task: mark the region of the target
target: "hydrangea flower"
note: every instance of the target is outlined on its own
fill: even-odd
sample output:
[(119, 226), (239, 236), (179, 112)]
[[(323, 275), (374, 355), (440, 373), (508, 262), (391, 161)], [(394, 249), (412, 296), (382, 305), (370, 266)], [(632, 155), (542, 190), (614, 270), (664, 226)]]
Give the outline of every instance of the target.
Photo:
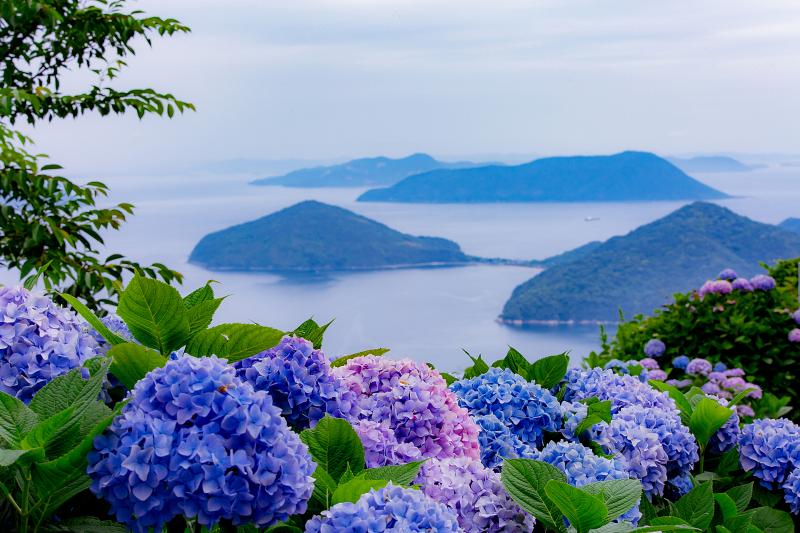
[(755, 417), (755, 412), (751, 406), (744, 404), (737, 404), (736, 409), (737, 413), (740, 418), (745, 417)]
[(798, 309), (792, 314), (792, 318), (793, 318), (796, 324), (800, 325), (800, 309)]
[(714, 365), (713, 370), (715, 372), (723, 372), (727, 370), (727, 366), (725, 363), (719, 362)]
[(457, 397), (460, 405), (466, 408), (473, 417), (493, 414), (524, 442), (532, 446), (540, 446), (545, 431), (556, 431), (561, 428), (562, 416), (559, 402), (552, 394), (535, 383), (529, 382), (509, 369), (491, 368), (487, 373), (471, 379), (458, 381), (451, 385), (451, 389)]
[(646, 370), (659, 370), (661, 365), (654, 359), (649, 357), (639, 360), (639, 364)]
[(660, 442), (657, 434), (635, 421), (628, 418), (621, 418), (617, 417), (605, 428), (597, 442), (603, 446), (608, 453), (620, 453), (626, 460), (628, 474), (633, 478), (639, 479), (642, 483), (644, 493), (650, 498), (654, 495), (663, 495), (667, 478), (667, 470), (668, 456)]
[(574, 440), (580, 437), (575, 434), (577, 428), (586, 417), (588, 413), (588, 408), (586, 404), (577, 401), (573, 402), (567, 401), (561, 402), (561, 408), (564, 418), (563, 426), (561, 432), (566, 438)]
[[(101, 322), (113, 333), (129, 342), (137, 342), (127, 325), (118, 315), (111, 313), (100, 319)], [(103, 353), (106, 353), (111, 346), (102, 336), (99, 332), (92, 328), (88, 332), (95, 338)]]
[(19, 287), (0, 287), (0, 391), (15, 396), (27, 404), (35, 393), (54, 378), (82, 365), (86, 361), (101, 354), (97, 342), (74, 313), (55, 304), (48, 298)]
[(757, 419), (742, 428), (739, 440), (740, 462), (742, 469), (751, 473), (760, 481), (761, 485), (767, 488), (774, 488), (781, 485), (792, 470), (800, 465), (800, 427), (787, 419)]
[(787, 478), (783, 485), (784, 493), (784, 499), (789, 506), (792, 513), (796, 515), (800, 513), (800, 467), (796, 467)]
[(738, 277), (737, 273), (732, 269), (726, 268), (719, 273), (717, 277), (722, 280), (733, 281)]
[(628, 366), (628, 362), (625, 362), (618, 359), (612, 359), (605, 364), (603, 368), (608, 369), (616, 370), (623, 374), (629, 374), (630, 372)]
[(690, 387), (694, 382), (690, 379), (670, 379), (665, 382), (669, 385), (679, 388), (683, 388)]
[(730, 281), (724, 280), (715, 280), (713, 281), (706, 281), (701, 287), (698, 292), (701, 298), (708, 294), (727, 294), (732, 293), (733, 287)]
[(356, 410), (347, 416), (353, 425), (362, 419), (385, 423), (393, 432), (398, 443), (410, 443), (420, 450), (421, 458), (443, 458), (465, 456), (477, 459), (480, 455), (478, 439), (478, 427), (470, 418), (466, 410), (458, 404), (457, 397), (450, 391), (440, 374), (423, 363), (418, 363), (408, 359), (394, 360), (370, 355), (351, 359), (343, 366), (334, 368), (334, 374), (340, 381), (340, 387), (354, 393)]
[(672, 366), (677, 369), (684, 370), (686, 369), (690, 361), (689, 357), (685, 355), (681, 355), (674, 358), (672, 362)]
[(456, 515), (445, 505), (432, 500), (421, 491), (397, 486), (389, 483), (386, 487), (366, 493), (355, 503), (346, 502), (337, 504), (308, 521), (305, 528), (305, 533), (338, 533), (344, 531), (350, 531), (362, 533), (381, 533), (385, 532), (404, 533), (424, 532), (429, 533), (461, 533)]
[[(734, 412), (720, 429), (712, 435), (708, 443), (708, 451), (713, 454), (720, 455), (734, 448), (738, 443), (740, 432), (739, 426), (740, 422), (738, 413), (735, 409)], [(711, 396), (723, 406), (727, 407), (729, 402), (724, 399)]]
[(745, 278), (737, 278), (732, 281), (732, 288), (744, 292), (751, 292), (754, 290), (753, 286), (750, 281)]
[(366, 465), (369, 468), (413, 462), (421, 459), (421, 451), (413, 444), (409, 442), (398, 442), (394, 432), (387, 423), (368, 420), (359, 420), (353, 426), (361, 441), (364, 448)]
[(791, 342), (796, 343), (800, 343), (800, 328), (794, 328), (789, 332), (788, 336), (788, 340)]
[(649, 380), (665, 381), (667, 378), (667, 374), (665, 371), (658, 369), (648, 371), (647, 376)]
[(666, 346), (662, 340), (653, 338), (649, 340), (645, 345), (644, 349), (644, 353), (649, 357), (656, 358), (662, 356), (666, 349)]
[(474, 417), (474, 419), (480, 430), (479, 436), (480, 456), (481, 463), (486, 467), (496, 469), (500, 467), (504, 458), (532, 458), (535, 454), (535, 449), (523, 441), (516, 435), (499, 419), (494, 414)]
[(326, 414), (340, 418), (345, 418), (357, 414), (356, 396), (346, 388), (339, 386), (338, 380), (334, 375), (328, 359), (322, 351), (314, 349), (313, 344), (305, 339), (286, 335), (278, 345), (268, 350), (234, 363), (238, 376), (253, 385), (256, 390), (263, 390), (269, 393), (274, 404), (281, 409), (290, 426), (297, 431), (312, 427)]
[(666, 492), (671, 499), (676, 500), (687, 493), (694, 487), (689, 473), (685, 473), (670, 479), (669, 479), (665, 489)]
[(462, 457), (441, 460), (433, 459), (426, 461), (422, 466), (415, 483), (421, 486), (422, 492), (430, 498), (445, 505), (455, 513), (459, 524), (465, 533), (512, 533), (533, 532), (535, 519), (522, 510), (510, 497), (501, 483), (499, 474), (485, 467), (479, 462), (472, 459)]
[(696, 358), (691, 360), (688, 364), (686, 368), (686, 373), (692, 375), (700, 375), (707, 376), (712, 370), (712, 364), (708, 360), (701, 358)]
[(216, 357), (198, 358), (174, 355), (164, 367), (152, 371), (136, 384), (128, 403), (106, 432), (96, 438), (88, 458), (92, 492), (107, 501), (118, 520), (139, 533), (151, 527), (158, 531), (174, 516), (196, 517), (199, 523), (209, 528), (224, 518), (235, 524), (252, 523), (262, 528), (284, 520), (291, 515), (304, 512), (313, 489), (314, 464), (306, 447), (290, 429), (266, 392), (257, 391), (237, 377), (234, 369)]
[(578, 401), (596, 397), (601, 400), (610, 400), (612, 404), (612, 413), (616, 413), (621, 409), (630, 405), (639, 405), (645, 407), (655, 407), (674, 412), (676, 408), (674, 401), (666, 394), (657, 390), (633, 376), (619, 375), (612, 371), (595, 368), (588, 370), (573, 368), (566, 373), (564, 397), (564, 401)]
[(752, 286), (755, 290), (768, 291), (774, 289), (776, 285), (775, 279), (767, 275), (760, 274), (751, 278), (750, 282)]

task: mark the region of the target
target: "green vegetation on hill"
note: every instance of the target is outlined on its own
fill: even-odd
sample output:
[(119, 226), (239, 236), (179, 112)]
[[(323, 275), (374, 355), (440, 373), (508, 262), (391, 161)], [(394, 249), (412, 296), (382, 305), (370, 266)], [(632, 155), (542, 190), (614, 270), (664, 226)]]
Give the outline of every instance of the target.
[(469, 261), (456, 243), (442, 238), (413, 236), (396, 231), (380, 223), (342, 208), (314, 201), (305, 201), (261, 218), (207, 235), (197, 244), (190, 256), (190, 262), (212, 269), (229, 270), (291, 271), (352, 270), (463, 263)]
[(779, 224), (779, 226), (787, 230), (800, 234), (800, 218), (788, 218)]
[(672, 294), (699, 286), (713, 273), (731, 267), (741, 275), (751, 275), (759, 272), (759, 262), (797, 256), (800, 252), (800, 236), (779, 227), (753, 221), (714, 204), (698, 202), (684, 207), (659, 220), (641, 227), (624, 236), (612, 238), (579, 259), (552, 267), (516, 288), (504, 308), (501, 318), (511, 321), (616, 321), (620, 309), (628, 316), (645, 313), (668, 302)]
[(411, 176), (388, 188), (369, 190), (359, 197), (359, 201), (412, 202), (429, 203), (528, 202), (646, 201), (669, 200), (694, 200), (724, 198), (725, 194), (695, 180), (667, 161), (651, 153), (625, 152), (609, 156), (550, 157), (515, 166), (486, 166), (463, 169), (441, 169)]
[(735, 159), (727, 156), (699, 156), (690, 158), (668, 158), (669, 163), (670, 162), (685, 172), (743, 172), (753, 170), (754, 167), (746, 165)]
[(357, 187), (381, 185), (389, 186), (409, 176), (441, 168), (464, 168), (474, 166), (474, 163), (464, 162), (447, 163), (439, 161), (426, 154), (418, 153), (403, 158), (393, 159), (385, 157), (363, 158), (336, 165), (301, 169), (290, 172), (282, 176), (259, 179), (250, 183), (257, 185), (280, 185), (290, 187)]

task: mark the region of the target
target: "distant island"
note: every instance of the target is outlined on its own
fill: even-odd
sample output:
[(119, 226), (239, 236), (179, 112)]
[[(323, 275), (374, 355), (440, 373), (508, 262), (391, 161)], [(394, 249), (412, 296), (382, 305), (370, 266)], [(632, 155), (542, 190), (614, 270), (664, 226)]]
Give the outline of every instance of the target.
[(753, 170), (759, 167), (747, 165), (731, 157), (725, 156), (696, 156), (698, 157), (684, 158), (671, 157), (667, 160), (685, 172), (691, 173), (696, 172), (705, 172), (709, 173), (720, 172), (744, 172)]
[(203, 237), (191, 253), (189, 262), (214, 270), (261, 271), (287, 272), (383, 269), (422, 266), (442, 266), (468, 263), (472, 260), (462, 252), (458, 244), (442, 238), (413, 236), (396, 231), (380, 223), (342, 208), (314, 201), (305, 201), (259, 219), (222, 230)]
[(717, 205), (697, 201), (624, 236), (612, 238), (574, 260), (555, 265), (517, 287), (503, 309), (501, 319), (510, 323), (618, 321), (620, 308), (627, 317), (647, 312), (668, 302), (673, 294), (697, 287), (723, 269), (730, 267), (746, 277), (761, 272), (758, 262), (800, 256), (800, 235), (777, 226), (756, 222)]
[(359, 201), (446, 203), (511, 202), (582, 202), (724, 199), (727, 195), (694, 179), (666, 160), (650, 153), (638, 152), (624, 152), (609, 156), (589, 156), (553, 157), (535, 160), (527, 164), (512, 166), (493, 165), (462, 169), (439, 169), (408, 177), (390, 187), (369, 190), (359, 197)]
[(280, 176), (254, 180), (250, 184), (259, 185), (277, 185), (289, 187), (348, 187), (389, 186), (409, 176), (441, 168), (465, 168), (475, 166), (472, 162), (440, 162), (427, 154), (417, 153), (403, 158), (395, 159), (384, 157), (363, 158), (336, 165), (299, 169)]
[(800, 218), (788, 218), (778, 225), (787, 230), (800, 234)]

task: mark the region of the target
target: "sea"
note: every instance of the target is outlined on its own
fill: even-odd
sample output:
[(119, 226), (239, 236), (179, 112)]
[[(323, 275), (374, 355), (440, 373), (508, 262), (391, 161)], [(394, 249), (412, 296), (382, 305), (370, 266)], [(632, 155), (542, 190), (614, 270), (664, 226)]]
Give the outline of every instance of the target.
[[(468, 266), (282, 276), (268, 273), (209, 271), (186, 262), (192, 248), (204, 234), (263, 216), (309, 198), (344, 207), (406, 233), (444, 237), (457, 242), (468, 255), (516, 259), (542, 259), (593, 241), (623, 234), (672, 212), (687, 202), (472, 204), (407, 204), (355, 202), (364, 189), (321, 188), (301, 189), (249, 185), (254, 175), (192, 172), (180, 175), (119, 176), (103, 180), (111, 187), (110, 202), (127, 201), (136, 205), (136, 213), (120, 231), (107, 234), (107, 251), (119, 251), (141, 262), (162, 262), (184, 273), (183, 293), (214, 279), (217, 294), (226, 296), (214, 322), (258, 323), (289, 331), (310, 317), (321, 323), (334, 321), (326, 333), (323, 349), (333, 357), (375, 348), (390, 348), (389, 356), (427, 362), (444, 371), (457, 372), (471, 364), (467, 353), (491, 361), (503, 357), (511, 345), (531, 359), (567, 351), (575, 363), (601, 345), (598, 325), (549, 325), (513, 327), (496, 320), (513, 288), (541, 272), (536, 268), (484, 264)], [(694, 174), (696, 178), (735, 197), (717, 203), (761, 222), (776, 223), (790, 216), (800, 216), (800, 167), (775, 164), (749, 172)], [(1, 283), (15, 283), (14, 272), (0, 272)]]

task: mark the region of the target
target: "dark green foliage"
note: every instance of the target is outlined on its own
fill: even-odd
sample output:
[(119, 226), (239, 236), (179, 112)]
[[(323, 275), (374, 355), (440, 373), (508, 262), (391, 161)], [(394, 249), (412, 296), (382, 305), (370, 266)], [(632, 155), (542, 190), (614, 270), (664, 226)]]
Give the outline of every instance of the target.
[(426, 154), (419, 153), (398, 159), (393, 159), (385, 157), (362, 158), (335, 165), (301, 169), (290, 172), (282, 176), (259, 179), (251, 183), (255, 185), (281, 185), (289, 187), (356, 187), (382, 185), (386, 186), (391, 185), (409, 176), (440, 168), (467, 168), (475, 165), (467, 162), (447, 163), (439, 161)]
[(358, 201), (379, 201), (437, 203), (524, 202), (556, 201), (561, 202), (618, 201), (688, 200), (724, 198), (725, 194), (695, 180), (667, 161), (651, 153), (624, 152), (610, 156), (551, 157), (516, 166), (493, 165), (464, 169), (442, 169), (411, 176), (388, 188), (370, 190), (360, 196)]
[(725, 268), (734, 268), (740, 275), (749, 276), (759, 272), (759, 260), (771, 261), (800, 254), (800, 236), (772, 225), (759, 223), (738, 215), (725, 208), (709, 203), (695, 203), (684, 207), (659, 220), (641, 227), (624, 236), (612, 238), (580, 259), (550, 268), (516, 288), (503, 310), (502, 317), (507, 320), (589, 320), (618, 321), (620, 308), (627, 317), (644, 313), (668, 303), (672, 294), (693, 289)]
[[(11, 0), (0, 3), (0, 77), (0, 255), (0, 267), (18, 269), (29, 285), (40, 279), (48, 290), (67, 293), (80, 298), (97, 310), (102, 303), (113, 303), (124, 273), (137, 272), (169, 281), (180, 280), (180, 275), (159, 263), (145, 268), (116, 253), (103, 258), (96, 249), (103, 244), (102, 230), (119, 228), (134, 207), (126, 203), (99, 209), (96, 202), (107, 195), (106, 185), (95, 181), (80, 185), (51, 172), (60, 169), (58, 165), (41, 165), (44, 156), (28, 152), (31, 139), (13, 128), (19, 121), (34, 125), (62, 118), (74, 118), (92, 110), (104, 115), (133, 111), (140, 117), (151, 113), (173, 115), (193, 106), (172, 96), (149, 89), (116, 90), (110, 84), (125, 65), (124, 58), (134, 54), (133, 42), (143, 38), (148, 45), (153, 34), (169, 35), (189, 30), (172, 19), (145, 16), (141, 11), (127, 10), (125, 0), (107, 1), (48, 0), (36, 2)], [(62, 91), (61, 78), (67, 72), (81, 72), (95, 78), (83, 92), (67, 93)]]
[(455, 242), (440, 238), (411, 236), (394, 230), (382, 224), (339, 207), (312, 201), (305, 201), (259, 219), (207, 235), (196, 246), (189, 257), (192, 262), (212, 269), (280, 271), (319, 271), (388, 268), (418, 265), (463, 263), (469, 260)]

